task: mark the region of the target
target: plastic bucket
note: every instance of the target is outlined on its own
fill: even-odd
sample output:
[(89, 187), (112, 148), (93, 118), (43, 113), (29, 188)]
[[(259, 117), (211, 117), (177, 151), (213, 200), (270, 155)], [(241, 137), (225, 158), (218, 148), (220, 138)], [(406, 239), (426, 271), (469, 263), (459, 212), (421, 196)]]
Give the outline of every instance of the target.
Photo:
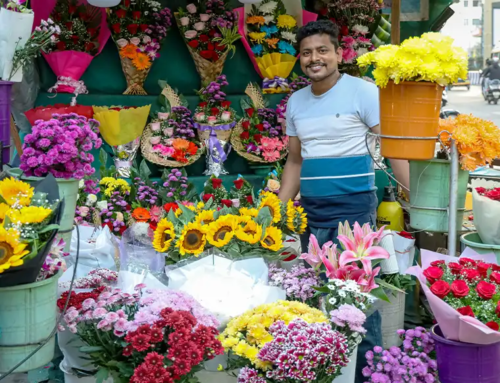
[(342, 368), (341, 371), (342, 375), (339, 376), (333, 380), (333, 383), (354, 383), (355, 379), (356, 371), (357, 357), (358, 347), (356, 347), (353, 351), (350, 357), (350, 360), (347, 366)]
[(2, 163), (6, 164), (10, 162), (10, 130), (11, 110), (10, 106), (11, 100), (11, 94), (13, 82), (7, 81), (0, 81), (0, 139), (3, 145), (2, 158)]
[(431, 335), (435, 342), (435, 346), (437, 358), (437, 364), (440, 383), (498, 383), (500, 379), (500, 343), (485, 345), (481, 345), (458, 342), (449, 340), (444, 337), (438, 325), (434, 325), (431, 330)]
[(497, 258), (497, 263), (500, 263), (500, 245), (494, 245), (484, 244), (481, 240), (480, 235), (476, 232), (471, 232), (473, 233), (468, 233), (461, 236), (460, 240), (463, 245), (469, 247), (475, 251), (480, 254), (485, 254), (494, 253)]
[(435, 83), (425, 82), (404, 82), (397, 84), (391, 81), (385, 88), (380, 88), (380, 123), (382, 135), (402, 137), (435, 137), (435, 140), (393, 139), (381, 138), (381, 155), (387, 158), (416, 160), (426, 160), (433, 159), (439, 127), (439, 117), (443, 88)]
[[(450, 181), (450, 161), (434, 159), (430, 161), (410, 161), (410, 226), (415, 229), (433, 232), (448, 232), (448, 216)], [(461, 228), (462, 226), (468, 179), (468, 172), (459, 168), (457, 212), (456, 228)]]
[[(43, 281), (11, 287), (0, 288), (0, 373), (5, 373), (15, 366), (36, 349), (44, 340), (48, 338), (55, 327), (57, 310), (56, 306), (57, 294), (57, 282), (61, 273)], [(50, 362), (54, 356), (55, 344), (55, 334), (42, 348), (18, 368), (14, 372), (24, 372), (42, 367)]]
[(385, 302), (381, 302), (380, 308), (378, 310), (382, 320), (382, 328), (383, 348), (388, 349), (393, 346), (400, 346), (402, 342), (396, 331), (404, 328), (405, 310), (405, 302), (406, 294), (404, 293), (397, 292), (396, 295), (390, 294), (389, 297), (391, 303)]

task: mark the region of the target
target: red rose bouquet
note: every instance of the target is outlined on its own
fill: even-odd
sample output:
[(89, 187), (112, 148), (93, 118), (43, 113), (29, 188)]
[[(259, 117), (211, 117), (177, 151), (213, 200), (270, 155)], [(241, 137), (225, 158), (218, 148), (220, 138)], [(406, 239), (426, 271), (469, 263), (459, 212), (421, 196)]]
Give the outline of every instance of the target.
[(35, 24), (36, 26), (39, 18), (45, 19), (49, 16), (60, 30), (57, 43), (51, 51), (43, 54), (49, 65), (59, 80), (49, 91), (80, 94), (88, 92), (85, 85), (79, 80), (90, 64), (95, 56), (102, 51), (110, 35), (106, 22), (106, 9), (91, 6), (84, 0), (38, 0), (31, 3), (36, 16)]
[(474, 179), (471, 181), (472, 185), (473, 209), (474, 225), (483, 243), (491, 245), (500, 245), (500, 221), (498, 218), (500, 215), (500, 183), (481, 179)]
[(250, 208), (254, 206), (254, 199), (253, 188), (251, 184), (240, 175), (233, 183), (235, 185), (228, 191), (222, 183), (222, 179), (216, 177), (213, 174), (210, 179), (205, 184), (204, 190), (202, 195), (202, 199), (205, 204), (212, 200), (212, 206), (219, 209), (224, 207), (245, 208)]
[(422, 267), (416, 265), (406, 271), (418, 278), (441, 330), (447, 339), (476, 344), (488, 344), (500, 342), (500, 269), (493, 254), (484, 254), (480, 255), (467, 248), (460, 258), (440, 254), (422, 250)]

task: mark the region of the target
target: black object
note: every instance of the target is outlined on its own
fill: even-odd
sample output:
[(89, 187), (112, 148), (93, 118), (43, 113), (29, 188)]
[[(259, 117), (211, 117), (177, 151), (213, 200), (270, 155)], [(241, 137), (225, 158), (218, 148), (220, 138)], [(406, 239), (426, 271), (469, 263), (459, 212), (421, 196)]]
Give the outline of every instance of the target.
[(384, 191), (383, 201), (386, 202), (396, 202), (396, 199), (394, 193), (394, 189), (392, 185), (388, 185), (390, 186), (385, 186)]

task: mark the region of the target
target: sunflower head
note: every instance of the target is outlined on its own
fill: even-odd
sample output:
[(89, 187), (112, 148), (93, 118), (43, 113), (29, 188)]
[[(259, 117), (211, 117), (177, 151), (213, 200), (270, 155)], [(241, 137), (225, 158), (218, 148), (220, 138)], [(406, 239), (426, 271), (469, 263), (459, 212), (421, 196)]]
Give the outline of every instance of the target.
[(258, 210), (254, 208), (244, 208), (244, 207), (239, 209), (239, 214), (242, 216), (258, 217)]
[(225, 215), (220, 217), (214, 222), (209, 225), (207, 233), (207, 238), (210, 244), (219, 248), (225, 246), (230, 242), (234, 235), (235, 230), (237, 230), (239, 221), (238, 218), (232, 215)]
[(255, 221), (250, 220), (244, 225), (246, 226), (241, 227), (236, 231), (236, 235), (238, 239), (244, 242), (251, 244), (256, 244), (261, 240), (262, 236), (262, 226), (258, 225)]
[(206, 238), (205, 229), (197, 222), (191, 222), (185, 225), (177, 242), (176, 245), (179, 249), (180, 254), (184, 256), (186, 254), (198, 255), (203, 252), (206, 244)]
[(281, 204), (279, 198), (273, 193), (264, 193), (264, 196), (259, 206), (259, 210), (264, 208), (268, 208), (272, 219), (272, 222), (276, 223), (280, 222), (281, 218)]
[(289, 200), (287, 204), (287, 208), (286, 215), (287, 220), (286, 224), (288, 229), (297, 234), (303, 234), (307, 226), (307, 221), (306, 214), (303, 208), (299, 206), (300, 207), (295, 207), (293, 201)]
[(263, 247), (272, 251), (277, 251), (281, 250), (283, 246), (282, 237), (282, 231), (277, 228), (273, 226), (271, 226), (266, 229), (263, 239), (260, 242)]
[(200, 211), (196, 218), (196, 221), (202, 224), (208, 225), (214, 222), (214, 210), (204, 210)]
[(27, 224), (34, 224), (43, 222), (47, 218), (49, 217), (52, 212), (52, 210), (48, 208), (36, 206), (27, 206), (20, 209), (11, 209), (6, 212), (6, 216), (14, 223)]
[(164, 218), (158, 223), (157, 228), (154, 233), (153, 248), (157, 251), (162, 253), (167, 251), (175, 237), (175, 233), (174, 226), (168, 219)]
[(23, 258), (30, 252), (26, 249), (28, 245), (19, 241), (20, 234), (17, 230), (12, 228), (7, 230), (2, 226), (0, 226), (0, 274), (6, 270), (12, 267), (21, 266), (24, 262)]
[(31, 202), (31, 200), (34, 194), (34, 188), (25, 182), (16, 179), (11, 177), (12, 178), (6, 178), (0, 182), (0, 195), (5, 201), (9, 206), (28, 206)]

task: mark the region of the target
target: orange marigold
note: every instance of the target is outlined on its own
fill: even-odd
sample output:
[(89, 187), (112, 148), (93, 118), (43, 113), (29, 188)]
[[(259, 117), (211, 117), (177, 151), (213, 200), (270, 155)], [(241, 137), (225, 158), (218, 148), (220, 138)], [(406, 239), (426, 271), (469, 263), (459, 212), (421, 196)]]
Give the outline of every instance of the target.
[(139, 70), (142, 71), (148, 69), (152, 64), (150, 59), (149, 56), (141, 52), (138, 52), (136, 56), (132, 61), (133, 65)]
[(120, 50), (120, 55), (123, 57), (128, 58), (132, 60), (137, 57), (138, 53), (137, 50), (137, 46), (132, 44), (128, 44)]
[(139, 207), (140, 208), (135, 208), (132, 213), (132, 217), (138, 222), (147, 222), (150, 218), (151, 220), (151, 215), (147, 209)]
[(248, 24), (252, 24), (263, 25), (265, 24), (265, 18), (262, 16), (249, 16), (246, 21)]

